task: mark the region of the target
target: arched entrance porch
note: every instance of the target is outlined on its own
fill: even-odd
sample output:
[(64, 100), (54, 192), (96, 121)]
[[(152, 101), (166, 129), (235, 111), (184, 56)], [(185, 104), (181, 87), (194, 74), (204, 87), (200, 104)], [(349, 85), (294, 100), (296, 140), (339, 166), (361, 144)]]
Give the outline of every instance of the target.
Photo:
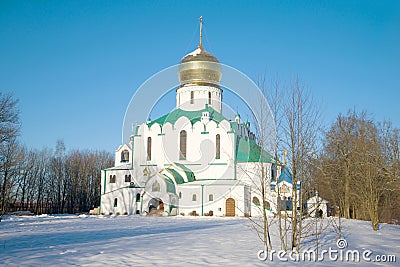
[(149, 213), (153, 210), (160, 211), (164, 211), (164, 204), (162, 200), (158, 198), (152, 198), (149, 202), (148, 207)]

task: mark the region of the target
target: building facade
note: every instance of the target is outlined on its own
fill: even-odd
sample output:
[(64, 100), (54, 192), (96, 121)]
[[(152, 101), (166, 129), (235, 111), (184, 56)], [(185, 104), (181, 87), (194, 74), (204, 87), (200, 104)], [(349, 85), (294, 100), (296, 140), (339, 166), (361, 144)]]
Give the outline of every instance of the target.
[(292, 191), (290, 173), (277, 164), (274, 158), (257, 145), (256, 136), (252, 133), (248, 122), (242, 122), (239, 115), (230, 120), (222, 115), (222, 103), (223, 89), (219, 86), (222, 75), (220, 63), (216, 57), (204, 50), (200, 37), (198, 49), (182, 58), (179, 67), (179, 77), (180, 85), (176, 90), (176, 108), (171, 112), (159, 118), (145, 122), (137, 126), (130, 139), (130, 143), (121, 145), (115, 152), (115, 166), (102, 171), (100, 213), (105, 214), (171, 215), (232, 216), (254, 216), (260, 214), (261, 198), (260, 187), (263, 180), (268, 186), (268, 213), (275, 213), (277, 209), (278, 197), (289, 201)]

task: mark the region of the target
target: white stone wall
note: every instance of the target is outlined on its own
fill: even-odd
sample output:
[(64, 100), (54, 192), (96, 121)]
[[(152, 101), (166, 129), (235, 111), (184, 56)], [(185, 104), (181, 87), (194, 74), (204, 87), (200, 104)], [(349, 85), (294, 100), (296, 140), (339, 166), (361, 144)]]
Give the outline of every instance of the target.
[[(141, 202), (136, 202), (136, 197), (139, 192), (140, 195), (140, 189), (134, 188), (121, 188), (121, 189), (104, 194), (101, 198), (100, 213), (107, 215), (113, 214), (114, 215), (122, 215), (127, 214), (129, 215), (136, 214), (136, 211), (141, 209)], [(114, 200), (117, 199), (117, 205), (118, 206), (114, 207)]]
[[(220, 113), (221, 113), (222, 109), (222, 90), (216, 86), (192, 85), (187, 85), (177, 89), (176, 100), (176, 107), (181, 109), (190, 111), (195, 110), (199, 110), (204, 109), (205, 105), (207, 104), (214, 109)], [(191, 92), (193, 92), (194, 99), (191, 102)], [(209, 102), (209, 91), (211, 94), (211, 105)]]
[[(244, 198), (245, 192), (249, 188), (244, 185), (240, 184), (235, 185), (234, 181), (230, 184), (218, 184), (218, 180), (214, 183), (204, 184), (203, 187), (199, 184), (192, 185), (186, 184), (179, 187), (177, 194), (181, 193), (181, 197), (179, 200), (179, 213), (186, 216), (195, 210), (197, 215), (202, 215), (202, 209), (204, 215), (212, 211), (214, 216), (226, 216), (226, 200), (232, 197), (235, 201), (235, 216), (245, 216), (249, 208)], [(208, 200), (211, 193), (213, 196), (213, 201)], [(193, 201), (193, 194), (196, 194), (196, 201)]]
[[(234, 135), (227, 133), (230, 129), (230, 122), (224, 121), (218, 124), (214, 121), (210, 121), (205, 125), (201, 122), (197, 122), (193, 125), (186, 117), (181, 117), (176, 121), (174, 125), (167, 123), (162, 126), (156, 123), (149, 128), (146, 124), (140, 125), (137, 136), (134, 137), (134, 167), (135, 171), (134, 175), (140, 183), (144, 183), (147, 178), (143, 176), (143, 172), (146, 166), (151, 173), (159, 172), (165, 167), (175, 162), (182, 163), (194, 172), (196, 176), (196, 180), (205, 179), (234, 179)], [(185, 129), (187, 136), (187, 155), (186, 159), (179, 159), (179, 152), (180, 132)], [(146, 161), (147, 153), (147, 143), (148, 137), (152, 137), (152, 157), (150, 161)], [(216, 159), (216, 135), (220, 134), (220, 159)]]

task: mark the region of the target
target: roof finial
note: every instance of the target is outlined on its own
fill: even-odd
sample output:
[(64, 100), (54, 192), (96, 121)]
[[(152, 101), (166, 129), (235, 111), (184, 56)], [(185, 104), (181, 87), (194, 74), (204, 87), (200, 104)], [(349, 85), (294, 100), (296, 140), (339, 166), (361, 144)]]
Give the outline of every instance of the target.
[(202, 30), (203, 22), (202, 17), (201, 15), (199, 19), (200, 29), (200, 33), (199, 46), (197, 46), (201, 49), (203, 48), (202, 45)]

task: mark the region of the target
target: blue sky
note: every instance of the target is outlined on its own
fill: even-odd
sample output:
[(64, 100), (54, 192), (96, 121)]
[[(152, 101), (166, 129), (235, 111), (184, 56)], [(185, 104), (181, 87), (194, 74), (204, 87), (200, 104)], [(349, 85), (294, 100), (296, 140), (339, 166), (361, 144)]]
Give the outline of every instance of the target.
[(377, 120), (389, 119), (396, 127), (400, 127), (400, 15), (400, 1), (236, 1), (232, 2), (218, 1), (2, 1), (0, 3), (0, 91), (6, 93), (11, 92), (19, 99), (22, 125), (21, 140), (26, 146), (37, 148), (54, 147), (57, 139), (63, 139), (67, 148), (91, 148), (112, 151), (121, 143), (121, 129), (126, 107), (135, 91), (147, 78), (165, 68), (178, 63), (183, 56), (196, 48), (198, 37), (198, 17), (202, 14), (205, 24), (204, 47), (219, 58), (221, 62), (236, 68), (254, 79), (266, 71), (269, 77), (278, 76), (282, 81), (298, 74), (308, 87), (320, 106), (325, 124), (329, 125), (339, 113), (346, 113), (347, 109), (365, 110)]

